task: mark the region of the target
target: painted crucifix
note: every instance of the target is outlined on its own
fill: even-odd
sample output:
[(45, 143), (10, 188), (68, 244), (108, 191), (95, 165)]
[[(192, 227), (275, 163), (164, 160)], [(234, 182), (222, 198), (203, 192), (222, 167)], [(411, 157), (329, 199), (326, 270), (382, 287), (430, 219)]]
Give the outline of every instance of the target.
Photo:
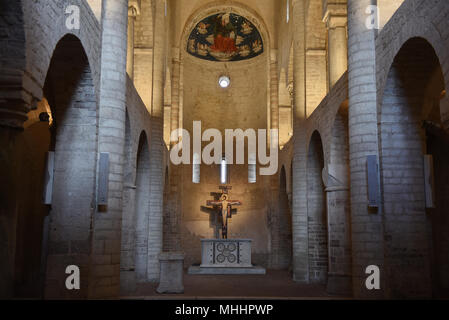
[(227, 185), (226, 187), (220, 187), (222, 193), (218, 201), (214, 200), (208, 200), (206, 205), (217, 207), (219, 208), (222, 222), (222, 238), (227, 240), (228, 236), (228, 219), (232, 218), (233, 211), (232, 206), (242, 205), (242, 202), (238, 200), (229, 200), (228, 190), (233, 189)]

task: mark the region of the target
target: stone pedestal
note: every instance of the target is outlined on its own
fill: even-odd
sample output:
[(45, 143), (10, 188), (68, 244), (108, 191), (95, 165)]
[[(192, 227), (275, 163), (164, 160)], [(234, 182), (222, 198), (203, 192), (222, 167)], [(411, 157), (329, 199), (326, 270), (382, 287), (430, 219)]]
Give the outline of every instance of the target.
[(160, 267), (160, 281), (159, 286), (156, 291), (161, 294), (169, 294), (184, 293), (183, 277), (183, 273), (184, 253), (163, 253), (159, 255)]
[(202, 239), (202, 261), (201, 265), (195, 265), (189, 268), (189, 274), (265, 274), (266, 270), (262, 267), (254, 266), (251, 262), (251, 250), (252, 240), (246, 239), (232, 239), (228, 240), (210, 239)]

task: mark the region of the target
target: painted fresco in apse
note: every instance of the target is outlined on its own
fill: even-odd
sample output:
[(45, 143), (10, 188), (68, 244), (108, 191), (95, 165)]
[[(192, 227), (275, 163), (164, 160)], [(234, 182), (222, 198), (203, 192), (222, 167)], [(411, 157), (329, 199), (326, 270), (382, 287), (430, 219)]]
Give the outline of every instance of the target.
[(220, 13), (207, 17), (198, 23), (190, 35), (188, 40), (187, 51), (192, 55), (199, 58), (212, 61), (228, 62), (229, 61), (239, 61), (253, 58), (263, 53), (263, 42), (260, 34), (256, 27), (249, 21), (245, 18), (239, 15), (231, 13)]

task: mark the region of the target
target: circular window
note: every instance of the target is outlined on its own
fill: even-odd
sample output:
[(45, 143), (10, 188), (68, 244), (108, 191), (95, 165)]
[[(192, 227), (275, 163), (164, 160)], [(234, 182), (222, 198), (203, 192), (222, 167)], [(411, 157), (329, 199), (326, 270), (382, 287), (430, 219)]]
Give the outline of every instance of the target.
[(222, 76), (220, 77), (218, 82), (220, 87), (223, 88), (228, 88), (230, 84), (230, 78), (227, 76)]

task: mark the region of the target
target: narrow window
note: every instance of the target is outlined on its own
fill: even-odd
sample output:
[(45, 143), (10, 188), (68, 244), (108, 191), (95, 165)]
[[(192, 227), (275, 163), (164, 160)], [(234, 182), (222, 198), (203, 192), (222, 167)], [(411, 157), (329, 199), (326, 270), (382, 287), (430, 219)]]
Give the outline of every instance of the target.
[(248, 170), (248, 181), (251, 185), (252, 184), (257, 182), (256, 169), (257, 171), (256, 156), (256, 155), (252, 153), (249, 155)]
[(196, 184), (199, 184), (201, 180), (201, 171), (200, 167), (201, 165), (201, 161), (200, 157), (196, 152), (193, 157), (193, 161), (192, 170), (193, 168), (192, 177), (192, 182)]
[(221, 184), (227, 184), (228, 182), (228, 181), (227, 162), (225, 157), (223, 157), (221, 163), (220, 169), (220, 173), (221, 179), (220, 177)]

